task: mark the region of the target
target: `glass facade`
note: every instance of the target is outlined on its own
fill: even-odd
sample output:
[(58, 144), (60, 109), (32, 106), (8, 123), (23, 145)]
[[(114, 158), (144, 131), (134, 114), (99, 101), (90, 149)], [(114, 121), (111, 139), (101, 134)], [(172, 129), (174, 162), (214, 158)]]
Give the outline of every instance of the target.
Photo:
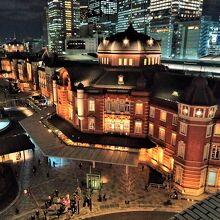
[(128, 28), (129, 21), (132, 21), (133, 25), (134, 28), (139, 32), (146, 33), (146, 25), (148, 21), (148, 15), (147, 11), (149, 6), (149, 0), (119, 0), (118, 3), (118, 21), (117, 26), (116, 28), (117, 32), (121, 32)]

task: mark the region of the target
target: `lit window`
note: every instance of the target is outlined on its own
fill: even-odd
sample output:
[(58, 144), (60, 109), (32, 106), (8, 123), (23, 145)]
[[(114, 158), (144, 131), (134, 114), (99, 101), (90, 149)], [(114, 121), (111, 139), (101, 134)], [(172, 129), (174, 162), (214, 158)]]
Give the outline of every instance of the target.
[(106, 64), (109, 64), (109, 58), (106, 58)]
[(215, 114), (215, 108), (210, 108), (209, 110), (208, 117), (213, 118)]
[(135, 133), (138, 134), (142, 134), (142, 121), (135, 121)]
[(212, 148), (211, 155), (211, 159), (216, 160), (220, 160), (220, 144), (219, 146), (217, 145), (213, 145)]
[(153, 123), (149, 123), (149, 135), (152, 136), (154, 135), (154, 124)]
[(208, 158), (210, 145), (208, 142), (204, 147), (203, 156), (203, 160), (209, 159)]
[(152, 56), (152, 65), (156, 64), (155, 63), (155, 60)]
[(181, 184), (182, 180), (183, 172), (183, 168), (179, 166), (176, 166), (175, 175), (175, 181), (177, 184)]
[(171, 138), (171, 145), (175, 146), (176, 142), (176, 133), (173, 133), (172, 131)]
[(143, 114), (143, 103), (138, 102), (138, 103), (135, 104), (135, 114), (139, 114), (139, 115)]
[(184, 160), (185, 152), (185, 143), (183, 141), (179, 141), (178, 143), (178, 147), (177, 156), (183, 158)]
[(154, 107), (150, 107), (150, 117), (153, 118), (155, 117), (155, 108)]
[(163, 127), (159, 127), (159, 139), (163, 141), (165, 141), (165, 128)]
[(129, 66), (132, 66), (133, 64), (133, 59), (131, 58), (129, 58)]
[(220, 134), (220, 123), (219, 123), (215, 125), (214, 134), (214, 135), (219, 136)]
[(95, 128), (95, 118), (88, 118), (88, 127), (90, 130), (94, 130)]
[(210, 126), (207, 126), (206, 133), (206, 137), (210, 137), (212, 133), (212, 125), (208, 125)]
[(150, 57), (146, 60), (148, 60), (148, 65), (151, 65), (151, 58)]
[(195, 117), (199, 118), (203, 118), (205, 112), (204, 109), (200, 108), (196, 108), (198, 109), (195, 109), (194, 116)]
[(215, 171), (209, 171), (208, 176), (207, 185), (210, 186), (215, 186), (216, 184), (217, 172)]
[(173, 125), (177, 125), (178, 120), (178, 116), (177, 115), (173, 115), (172, 123)]
[(89, 101), (89, 111), (95, 111), (95, 100), (91, 99)]
[(186, 116), (189, 116), (189, 110), (188, 106), (183, 105), (182, 108), (182, 114)]
[(186, 136), (187, 134), (187, 124), (186, 124), (182, 122), (180, 122), (180, 128), (179, 133)]
[(144, 65), (147, 65), (147, 58), (144, 58)]
[(128, 62), (127, 58), (124, 58), (124, 65), (127, 66)]
[(162, 121), (166, 122), (166, 116), (167, 116), (166, 112), (161, 110), (160, 113), (160, 121)]
[(108, 100), (106, 102), (106, 111), (109, 112), (111, 111), (111, 102), (112, 101)]
[(119, 66), (123, 65), (122, 64), (122, 58), (119, 58)]

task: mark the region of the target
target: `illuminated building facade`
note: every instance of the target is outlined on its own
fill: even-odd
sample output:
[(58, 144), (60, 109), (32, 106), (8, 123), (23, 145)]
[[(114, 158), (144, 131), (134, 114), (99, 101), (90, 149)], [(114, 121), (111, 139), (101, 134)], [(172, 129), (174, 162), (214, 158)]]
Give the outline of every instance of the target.
[[(180, 42), (180, 38), (185, 37), (179, 32), (179, 25), (181, 22), (191, 20), (196, 18), (199, 19), (202, 14), (203, 4), (203, 0), (194, 1), (182, 0), (178, 1), (172, 0), (158, 1), (160, 0), (151, 0), (149, 8), (149, 19), (150, 21), (147, 30), (148, 30), (148, 34), (158, 40), (162, 40), (162, 57), (166, 58), (171, 57), (175, 57), (177, 52), (179, 53)], [(184, 42), (184, 38), (182, 39)]]
[(93, 25), (94, 32), (96, 32), (100, 35), (107, 36), (111, 34), (115, 33), (117, 14), (117, 1), (115, 0), (100, 0), (102, 1), (96, 0), (89, 0), (88, 3), (88, 23), (92, 23)]
[[(39, 89), (50, 105), (56, 104), (56, 113), (71, 124), (81, 139), (76, 139), (82, 147), (91, 147), (90, 139), (83, 140), (83, 135), (89, 134), (96, 140), (92, 147), (107, 148), (113, 150), (134, 151), (139, 153), (139, 163), (148, 165), (172, 177), (174, 187), (180, 192), (189, 195), (199, 195), (206, 191), (214, 192), (220, 189), (220, 114), (219, 107), (220, 101), (220, 83), (219, 78), (213, 79), (207, 79), (200, 77), (194, 78), (180, 74), (176, 71), (167, 70), (160, 62), (161, 50), (160, 43), (149, 36), (139, 33), (130, 25), (126, 31), (103, 39), (98, 47), (98, 61), (75, 61), (71, 63), (62, 63), (58, 60), (54, 61), (57, 67), (43, 66), (38, 67), (39, 83)], [(20, 79), (25, 76), (29, 79), (33, 77), (29, 64), (27, 70), (23, 71), (25, 62), (18, 61), (18, 70)], [(5, 60), (2, 64), (10, 71), (10, 61)], [(105, 140), (105, 144), (97, 143), (101, 138)], [(112, 139), (117, 140), (114, 145)], [(111, 141), (106, 142), (106, 137)], [(126, 142), (126, 147), (122, 144)]]
[(170, 16), (182, 18), (191, 18), (200, 17), (202, 14), (203, 4), (203, 0), (182, 0), (178, 1), (174, 0), (162, 0), (164, 1), (156, 0), (151, 0), (150, 3), (150, 16), (151, 14), (153, 20), (159, 19), (170, 18)]
[(12, 53), (21, 52), (25, 52), (26, 50), (26, 49), (23, 43), (18, 42), (15, 40), (12, 41), (5, 44), (3, 44), (3, 51), (7, 53)]
[(148, 22), (148, 14), (149, 0), (131, 0), (119, 0), (118, 3), (118, 15), (117, 28), (117, 32), (124, 31), (127, 27), (130, 21), (132, 20), (133, 25), (136, 30), (143, 33), (146, 33), (146, 25)]
[(65, 39), (67, 38), (71, 38), (75, 33), (75, 36), (79, 27), (79, 2), (75, 0), (48, 0), (47, 16), (48, 28), (48, 36), (49, 50), (53, 52), (61, 53), (64, 51), (65, 45)]

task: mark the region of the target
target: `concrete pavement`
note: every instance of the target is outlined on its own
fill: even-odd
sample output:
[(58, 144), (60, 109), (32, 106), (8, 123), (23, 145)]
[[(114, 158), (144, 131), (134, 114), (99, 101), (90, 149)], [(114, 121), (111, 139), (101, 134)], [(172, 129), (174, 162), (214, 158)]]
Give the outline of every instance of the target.
[[(107, 201), (103, 202), (98, 202), (98, 191), (94, 191), (92, 197), (93, 207), (91, 212), (88, 207), (82, 207), (82, 199), (80, 202), (80, 215), (75, 215), (73, 219), (83, 219), (100, 214), (115, 212), (119, 211), (134, 210), (162, 211), (179, 212), (193, 204), (193, 202), (189, 202), (185, 200), (179, 200), (173, 201), (173, 205), (167, 207), (163, 204), (169, 197), (169, 192), (165, 189), (152, 188), (148, 191), (145, 191), (145, 185), (149, 177), (149, 170), (146, 166), (142, 172), (142, 167), (129, 167), (129, 178), (126, 176), (125, 167), (121, 166), (101, 164), (96, 164), (95, 172), (100, 172), (103, 179), (103, 186), (101, 192), (102, 194), (106, 193)], [(38, 149), (36, 149), (32, 159), (20, 165), (20, 171), (19, 180), (21, 187), (20, 195), (14, 205), (8, 209), (5, 213), (0, 214), (0, 220), (26, 219), (30, 219), (30, 216), (35, 213), (36, 209), (40, 210), (42, 216), (44, 204), (49, 195), (53, 194), (55, 189), (59, 191), (61, 197), (65, 197), (68, 194), (73, 195), (79, 182), (86, 180), (86, 173), (89, 173), (91, 163), (87, 162), (83, 162), (83, 166), (81, 170), (79, 167), (79, 162), (74, 161), (70, 161), (69, 165), (54, 168), (48, 165)], [(47, 216), (51, 219), (58, 219), (54, 211), (50, 210)], [(36, 176), (33, 174), (32, 169), (34, 164), (37, 168)], [(25, 194), (23, 193), (24, 189), (28, 189), (30, 193)], [(16, 215), (15, 212), (15, 208), (19, 209), (20, 213)], [(125, 204), (125, 200), (130, 200), (129, 205)], [(65, 214), (59, 218), (62, 219), (66, 219)], [(38, 160), (40, 158), (42, 164), (38, 165)], [(47, 177), (46, 173), (49, 173), (49, 177)]]

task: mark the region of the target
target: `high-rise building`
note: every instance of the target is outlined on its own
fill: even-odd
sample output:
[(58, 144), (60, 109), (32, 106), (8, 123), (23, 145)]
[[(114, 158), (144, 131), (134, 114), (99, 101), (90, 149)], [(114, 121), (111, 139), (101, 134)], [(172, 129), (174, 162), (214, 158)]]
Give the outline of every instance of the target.
[(115, 0), (89, 0), (88, 3), (88, 23), (93, 23), (94, 25), (94, 31), (98, 33), (100, 37), (100, 35), (107, 36), (111, 34), (115, 33), (116, 29), (117, 9), (117, 1)]
[(88, 6), (80, 6), (80, 22), (83, 23), (88, 23)]
[(164, 1), (158, 0), (151, 0), (150, 3), (150, 14), (154, 21), (156, 19), (161, 19), (168, 18), (171, 16), (182, 18), (191, 18), (198, 17), (202, 15), (203, 1), (204, 0), (178, 0), (180, 1), (172, 0), (162, 0)]
[[(77, 24), (75, 24), (76, 20), (75, 16), (79, 15), (79, 8), (79, 4), (77, 0), (48, 0), (47, 16), (48, 28), (48, 37), (49, 51), (60, 53), (64, 52), (65, 46), (65, 39), (67, 38), (71, 38), (75, 32), (75, 29), (77, 29)], [(76, 11), (75, 13), (73, 12)]]
[(203, 4), (203, 0), (178, 0), (180, 1), (173, 0), (166, 0), (162, 1), (158, 0), (150, 0), (149, 12), (150, 22), (148, 23), (149, 25), (147, 29), (148, 30), (148, 34), (158, 40), (161, 40), (162, 57), (166, 58), (171, 57), (175, 57), (176, 53), (178, 54), (180, 38), (184, 37), (179, 31), (179, 22), (187, 21), (195, 19), (199, 19), (202, 14)]
[(80, 5), (79, 0), (73, 0), (73, 37), (79, 36), (80, 20)]
[(127, 29), (129, 22), (133, 21), (132, 22), (134, 27), (137, 31), (144, 33), (146, 33), (146, 25), (148, 22), (148, 16), (149, 14), (147, 10), (148, 10), (149, 4), (149, 0), (119, 0), (118, 3), (118, 15), (117, 32), (121, 32)]

